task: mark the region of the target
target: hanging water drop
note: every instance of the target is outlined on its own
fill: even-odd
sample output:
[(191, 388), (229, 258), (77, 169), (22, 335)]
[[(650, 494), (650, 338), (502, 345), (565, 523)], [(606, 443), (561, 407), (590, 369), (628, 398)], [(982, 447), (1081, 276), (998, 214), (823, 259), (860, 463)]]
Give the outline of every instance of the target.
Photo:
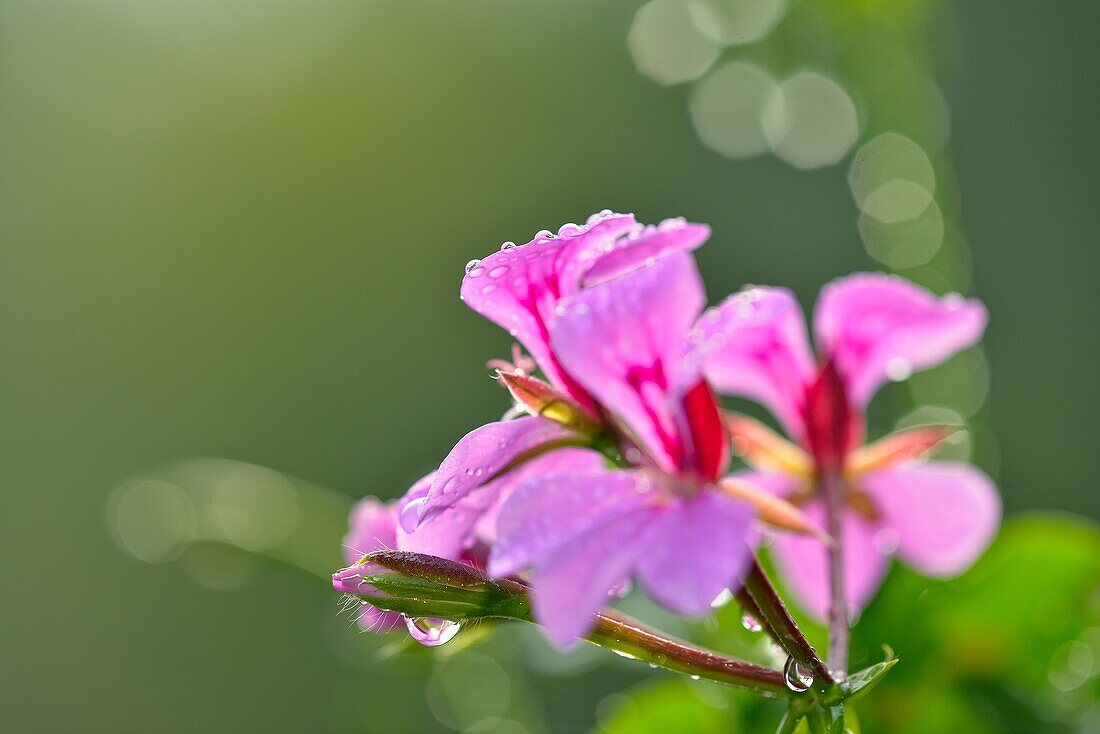
[(459, 631), (460, 623), (438, 618), (422, 617), (420, 618), (407, 618), (406, 622), (410, 635), (420, 644), (431, 647), (443, 645), (455, 637)]
[(809, 689), (814, 681), (813, 674), (792, 657), (789, 657), (784, 667), (784, 674), (786, 687), (794, 692), (803, 692)]
[(744, 628), (745, 629), (751, 632), (760, 632), (763, 628), (761, 622), (753, 615), (746, 613), (741, 616), (741, 623)]

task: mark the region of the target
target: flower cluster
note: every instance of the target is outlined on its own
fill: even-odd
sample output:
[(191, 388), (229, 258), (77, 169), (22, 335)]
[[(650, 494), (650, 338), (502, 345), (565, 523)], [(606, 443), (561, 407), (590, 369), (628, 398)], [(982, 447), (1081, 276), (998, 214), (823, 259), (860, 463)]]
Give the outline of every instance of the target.
[[(349, 562), (378, 547), (406, 550), (459, 560), (530, 585), (533, 614), (557, 644), (567, 645), (591, 630), (595, 612), (636, 580), (654, 600), (679, 614), (701, 616), (728, 591), (738, 589), (763, 535), (773, 535), (777, 564), (808, 609), (823, 615), (827, 601), (826, 547), (839, 542), (850, 603), (858, 608), (872, 594), (893, 554), (929, 575), (957, 574), (984, 549), (999, 522), (999, 502), (989, 479), (968, 465), (924, 461), (924, 454), (947, 435), (943, 427), (926, 427), (863, 445), (863, 410), (881, 384), (935, 364), (979, 339), (987, 318), (981, 304), (954, 296), (940, 298), (902, 279), (874, 274), (853, 275), (827, 286), (817, 306), (815, 359), (794, 297), (782, 288), (749, 288), (707, 311), (704, 289), (691, 252), (709, 237), (708, 227), (678, 219), (643, 227), (633, 217), (604, 211), (577, 225), (541, 232), (527, 245), (504, 244), (498, 252), (468, 264), (460, 293), (468, 306), (508, 331), (530, 355), (490, 363), (516, 403), (503, 420), (479, 427), (462, 438), (439, 466), (392, 506), (368, 498), (354, 511), (346, 544)], [(793, 443), (758, 422), (724, 411), (716, 394), (753, 398), (771, 410)], [(833, 479), (843, 514), (839, 530), (829, 537), (820, 488)], [(367, 608), (361, 618), (364, 626), (389, 630), (401, 617)], [(439, 642), (436, 628), (414, 619), (408, 628), (420, 641)], [(750, 468), (731, 472), (731, 454), (738, 454)], [(347, 572), (338, 579), (337, 588), (347, 588)]]

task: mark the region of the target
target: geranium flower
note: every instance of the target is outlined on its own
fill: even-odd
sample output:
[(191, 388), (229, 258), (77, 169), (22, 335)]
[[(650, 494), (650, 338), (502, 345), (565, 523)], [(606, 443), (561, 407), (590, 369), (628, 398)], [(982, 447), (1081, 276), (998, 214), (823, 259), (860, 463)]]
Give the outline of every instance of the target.
[[(738, 415), (728, 418), (735, 449), (755, 469), (740, 476), (800, 506), (812, 518), (824, 524), (824, 503), (818, 492), (820, 477), (830, 472), (839, 479), (843, 502), (841, 541), (847, 602), (853, 611), (862, 608), (878, 588), (893, 554), (926, 575), (944, 577), (963, 572), (989, 544), (1000, 522), (1001, 505), (993, 483), (983, 472), (965, 463), (922, 460), (923, 455), (948, 434), (944, 427), (926, 427), (902, 432), (863, 446), (866, 405), (883, 384), (937, 364), (979, 340), (988, 318), (982, 303), (953, 294), (941, 298), (901, 278), (879, 274), (855, 274), (824, 287), (816, 307), (814, 325), (817, 359), (811, 351), (801, 310), (790, 291), (780, 288), (749, 288), (705, 314), (694, 337), (699, 342), (705, 374), (717, 391), (752, 398), (767, 407), (797, 444), (790, 443), (760, 423)], [(771, 549), (780, 571), (806, 609), (824, 618), (829, 605), (826, 549), (812, 539), (781, 535)]]
[(728, 465), (728, 446), (718, 405), (699, 371), (688, 336), (706, 301), (702, 284), (690, 255), (674, 252), (580, 292), (564, 302), (549, 330), (550, 350), (562, 368), (595, 400), (620, 438), (624, 467), (536, 475), (519, 485), (501, 510), (489, 562), (489, 573), (503, 577), (531, 568), (533, 614), (557, 644), (567, 645), (590, 629), (594, 612), (606, 602), (608, 590), (636, 576), (655, 600), (680, 614), (703, 615), (724, 590), (737, 587), (752, 557), (754, 506), (743, 495), (744, 489), (718, 480)]
[[(603, 416), (590, 395), (561, 365), (549, 342), (562, 302), (589, 287), (637, 267), (667, 251), (693, 250), (709, 236), (709, 227), (672, 218), (654, 226), (642, 226), (631, 216), (604, 211), (590, 217), (584, 226), (565, 224), (554, 234), (544, 229), (523, 247), (507, 241), (498, 252), (468, 264), (461, 288), (462, 299), (475, 311), (503, 327), (527, 349), (550, 383), (536, 379), (521, 365), (490, 364), (513, 368), (497, 371), (519, 406), (529, 416), (486, 424), (464, 436), (444, 460), (428, 492), (412, 501), (400, 521), (408, 533), (436, 521), (445, 511), (451, 516), (448, 522), (472, 532), (482, 513), (499, 504), (500, 494), (514, 485), (518, 476), (510, 470), (534, 458), (569, 447), (592, 445), (603, 426)], [(572, 470), (586, 470), (592, 457), (576, 452), (565, 452), (559, 463), (573, 462)]]

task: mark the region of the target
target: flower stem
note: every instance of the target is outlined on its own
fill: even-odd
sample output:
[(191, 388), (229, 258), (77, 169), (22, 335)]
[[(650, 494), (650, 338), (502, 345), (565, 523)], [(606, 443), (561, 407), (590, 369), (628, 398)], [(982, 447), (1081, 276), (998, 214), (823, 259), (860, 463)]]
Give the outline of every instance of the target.
[(597, 625), (586, 639), (590, 643), (607, 648), (621, 655), (638, 659), (668, 670), (773, 695), (791, 696), (793, 692), (786, 687), (782, 672), (747, 662), (735, 660), (670, 637), (650, 629), (628, 617), (607, 610), (597, 615)]
[(828, 657), (829, 667), (843, 675), (847, 672), (850, 630), (843, 559), (843, 537), (842, 533), (843, 491), (838, 473), (834, 470), (823, 470), (819, 477), (821, 493), (826, 507), (827, 531), (834, 541), (827, 548), (830, 600), (828, 612), (829, 631), (828, 640)]
[(777, 641), (790, 656), (813, 673), (815, 685), (821, 687), (833, 684), (834, 680), (829, 670), (799, 628), (756, 559), (754, 559), (743, 584), (754, 601), (770, 631), (775, 635)]

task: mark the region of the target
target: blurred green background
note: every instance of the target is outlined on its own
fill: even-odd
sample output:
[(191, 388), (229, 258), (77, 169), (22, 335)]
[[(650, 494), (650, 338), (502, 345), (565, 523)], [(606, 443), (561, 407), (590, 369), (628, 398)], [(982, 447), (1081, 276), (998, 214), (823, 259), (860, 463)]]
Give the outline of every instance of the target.
[[(749, 282), (789, 284), (809, 304), (822, 282), (853, 270), (884, 267), (865, 250), (847, 177), (850, 159), (805, 172), (769, 154), (732, 162), (701, 143), (693, 124), (691, 86), (654, 84), (632, 28), (637, 0), (402, 0), (5, 0), (0, 7), (0, 472), (3, 489), (0, 727), (7, 731), (498, 731), (510, 734), (585, 730), (623, 704), (622, 688), (660, 675), (598, 654), (558, 655), (529, 630), (502, 630), (486, 647), (439, 660), (417, 651), (384, 657), (379, 641), (350, 629), (325, 581), (216, 546), (197, 546), (167, 568), (140, 563), (113, 544), (107, 516), (111, 489), (181, 457), (223, 457), (274, 469), (335, 491), (311, 490), (339, 514), (339, 496), (395, 496), (436, 463), (466, 429), (500, 415), (505, 403), (482, 363), (507, 352), (508, 337), (461, 306), (457, 288), (466, 260), (607, 207), (651, 221), (678, 214), (713, 225), (714, 238), (698, 255), (713, 301)], [(907, 276), (977, 294), (993, 314), (983, 353), (879, 398), (888, 424), (915, 399), (951, 408), (971, 423), (973, 458), (997, 478), (1009, 514), (1037, 507), (1100, 516), (1095, 425), (1100, 402), (1097, 269), (1100, 107), (1095, 2), (1068, 0), (1049, 6), (1024, 0), (884, 3), (800, 0), (767, 40), (723, 52), (785, 74), (805, 66), (828, 72), (848, 88), (859, 116), (860, 141), (897, 128), (922, 144), (950, 120), (947, 145), (930, 154), (942, 183), (935, 193), (950, 230), (937, 257)], [(920, 104), (903, 82), (924, 68), (943, 94)], [(1006, 605), (1029, 595), (1023, 576)], [(336, 547), (312, 550), (323, 568)], [(1081, 540), (1085, 564), (1096, 548)]]

